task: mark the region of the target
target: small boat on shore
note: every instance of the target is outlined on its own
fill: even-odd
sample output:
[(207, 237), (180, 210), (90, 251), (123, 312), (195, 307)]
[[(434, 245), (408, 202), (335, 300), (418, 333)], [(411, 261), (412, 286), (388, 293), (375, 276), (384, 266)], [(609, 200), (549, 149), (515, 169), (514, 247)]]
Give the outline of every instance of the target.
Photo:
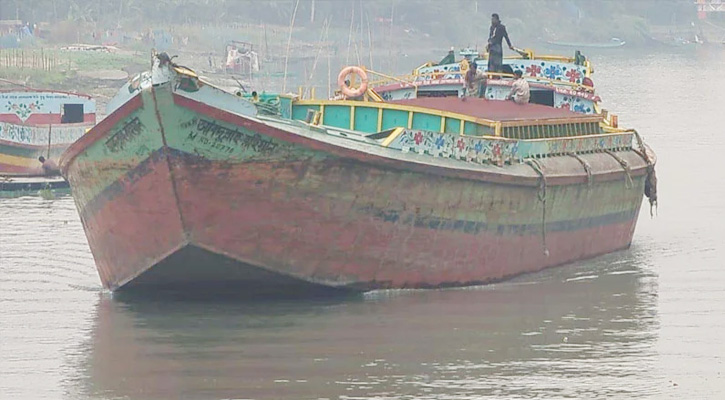
[(0, 176), (36, 176), (45, 174), (42, 163), (38, 159), (42, 156), (53, 165), (59, 162), (60, 155), (74, 142), (96, 123), (95, 102), (90, 96), (58, 91), (33, 89), (24, 87), (0, 90)]
[(70, 192), (68, 182), (60, 176), (43, 177), (37, 176), (24, 177), (23, 175), (16, 177), (0, 177), (0, 197), (12, 197), (40, 193), (45, 190), (60, 191), (66, 191)]
[(271, 295), (324, 290), (357, 292), (382, 288), (428, 288), (482, 284), (627, 248), (631, 242), (645, 189), (654, 202), (654, 156), (635, 131), (607, 126), (600, 115), (587, 115), (533, 104), (525, 105), (482, 99), (424, 98), (390, 102), (303, 99), (293, 95), (280, 95), (278, 115), (258, 112), (256, 103), (209, 85), (188, 69), (171, 63), (166, 54), (157, 55), (152, 71), (133, 88), (128, 83), (109, 106), (109, 115), (65, 152), (60, 166), (71, 188), (103, 286), (112, 290), (152, 292), (167, 288), (184, 291), (262, 291)]
[(520, 56), (504, 58), (504, 73), (487, 72), (487, 55), (479, 55), (475, 50), (463, 49), (460, 53), (462, 60), (449, 62), (453, 57), (452, 49), (444, 63), (435, 64), (430, 62), (418, 67), (410, 75), (392, 77), (372, 71), (367, 72), (373, 79), (369, 86), (384, 100), (390, 101), (429, 97), (459, 97), (463, 96), (464, 75), (472, 63), (476, 63), (478, 69), (487, 73), (488, 77), (482, 97), (492, 100), (504, 100), (511, 90), (514, 70), (521, 70), (531, 89), (531, 103), (587, 114), (601, 113), (599, 106), (600, 98), (595, 92), (592, 79), (593, 69), (589, 61), (578, 51), (574, 57), (539, 55), (530, 50), (518, 50)]
[(576, 42), (554, 41), (546, 41), (547, 44), (558, 47), (571, 48), (581, 49), (590, 48), (596, 49), (617, 48), (624, 46), (627, 42), (618, 38), (611, 38), (610, 42), (601, 42), (597, 43), (585, 42)]

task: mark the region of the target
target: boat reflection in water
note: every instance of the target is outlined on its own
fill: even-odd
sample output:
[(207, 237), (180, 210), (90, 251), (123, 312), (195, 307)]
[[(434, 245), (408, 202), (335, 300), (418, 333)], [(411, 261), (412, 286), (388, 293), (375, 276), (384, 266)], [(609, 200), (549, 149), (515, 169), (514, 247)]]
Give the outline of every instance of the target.
[(118, 301), (105, 296), (99, 300), (92, 337), (86, 344), (81, 393), (91, 398), (267, 398), (284, 399), (357, 397), (396, 398), (468, 398), (490, 394), (509, 399), (523, 393), (530, 395), (552, 393), (552, 387), (562, 397), (585, 398), (594, 386), (599, 396), (629, 395), (658, 390), (647, 385), (658, 380), (648, 360), (654, 360), (656, 332), (656, 278), (639, 268), (646, 262), (635, 245), (632, 251), (606, 256), (582, 266), (558, 268), (520, 278), (507, 283), (469, 289), (425, 291), (378, 291), (352, 299), (294, 302), (188, 302)]

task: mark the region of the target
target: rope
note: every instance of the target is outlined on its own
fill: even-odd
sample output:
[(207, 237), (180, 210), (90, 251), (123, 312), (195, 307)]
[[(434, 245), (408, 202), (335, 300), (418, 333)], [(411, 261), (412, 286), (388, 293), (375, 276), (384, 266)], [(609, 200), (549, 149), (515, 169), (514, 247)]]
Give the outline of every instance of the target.
[(568, 153), (568, 155), (578, 160), (584, 169), (587, 175), (587, 184), (590, 189), (593, 183), (593, 175), (591, 170), (591, 166), (582, 158), (578, 155), (574, 153)]
[(639, 151), (635, 151), (645, 162), (648, 166), (652, 165), (653, 164), (648, 155), (647, 154), (645, 145), (643, 140), (638, 132), (639, 131), (633, 130), (639, 149)]
[(631, 171), (628, 163), (623, 159), (610, 150), (605, 150), (605, 152), (611, 156), (621, 165), (625, 172), (625, 185), (626, 189), (630, 189), (634, 187), (633, 180), (631, 176)]
[(536, 172), (539, 177), (539, 189), (537, 195), (538, 199), (542, 204), (542, 244), (544, 251), (545, 256), (549, 257), (549, 251), (547, 246), (546, 233), (546, 192), (547, 188), (546, 177), (540, 165), (537, 160), (529, 158), (524, 162), (528, 165)]
[(655, 168), (654, 164), (647, 154), (647, 150), (643, 140), (637, 130), (634, 130), (635, 137), (640, 150), (635, 152), (644, 160), (647, 166), (647, 174), (645, 184), (645, 195), (648, 197), (650, 205), (650, 216), (653, 217), (658, 210), (657, 181)]

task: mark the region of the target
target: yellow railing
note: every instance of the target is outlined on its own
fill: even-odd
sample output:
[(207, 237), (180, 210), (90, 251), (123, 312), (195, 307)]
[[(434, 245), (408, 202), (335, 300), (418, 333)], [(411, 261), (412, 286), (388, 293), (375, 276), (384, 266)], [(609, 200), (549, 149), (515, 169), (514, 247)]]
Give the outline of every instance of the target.
[[(326, 106), (350, 106), (351, 120), (349, 129), (354, 130), (354, 117), (356, 108), (374, 107), (380, 110), (395, 110), (407, 112), (409, 116), (406, 128), (411, 129), (412, 125), (413, 113), (419, 113), (439, 116), (443, 118), (461, 120), (461, 129), (460, 134), (464, 135), (464, 123), (466, 122), (490, 128), (494, 135), (468, 135), (480, 137), (503, 137), (521, 132), (522, 136), (526, 130), (528, 138), (534, 139), (560, 136), (567, 137), (584, 136), (601, 133), (597, 128), (608, 129), (607, 125), (603, 123), (602, 115), (583, 115), (567, 118), (551, 118), (531, 120), (499, 121), (475, 117), (453, 112), (392, 103), (377, 103), (348, 100), (306, 100), (294, 99), (292, 103), (301, 106), (318, 106), (323, 120)], [(617, 129), (610, 132), (624, 132)]]
[[(504, 60), (520, 60), (524, 59), (531, 60), (537, 59), (535, 60), (553, 61), (565, 63), (575, 63), (576, 61), (574, 57), (569, 57), (557, 55), (536, 55), (533, 50), (527, 49), (516, 49), (515, 51), (521, 55), (504, 57)], [(593, 71), (590, 61), (585, 59), (584, 66), (586, 70), (585, 76), (589, 77)], [(488, 59), (488, 53), (479, 53), (478, 57), (482, 59)], [(435, 63), (429, 62), (420, 67), (431, 66)], [(525, 56), (520, 53), (525, 53)]]

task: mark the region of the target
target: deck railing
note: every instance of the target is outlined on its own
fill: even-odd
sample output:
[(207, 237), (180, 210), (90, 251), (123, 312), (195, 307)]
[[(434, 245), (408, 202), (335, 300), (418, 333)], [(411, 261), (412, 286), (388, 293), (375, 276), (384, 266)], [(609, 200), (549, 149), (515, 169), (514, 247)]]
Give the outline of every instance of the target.
[(312, 129), (365, 141), (374, 140), (384, 147), (402, 151), (480, 163), (493, 163), (499, 165), (516, 162), (522, 162), (526, 159), (599, 152), (632, 150), (636, 131), (616, 128), (607, 124), (601, 116), (580, 116), (576, 117), (518, 121), (495, 121), (444, 111), (397, 104), (355, 101), (301, 100), (293, 96), (282, 96), (283, 117), (308, 125)]
[[(418, 129), (455, 135), (515, 139), (541, 139), (586, 136), (605, 133), (605, 129), (614, 129), (605, 122), (602, 115), (580, 115), (564, 118), (549, 118), (530, 120), (498, 121), (452, 112), (391, 103), (371, 102), (348, 100), (303, 100), (296, 96), (282, 96), (283, 109), (288, 108), (282, 115), (291, 119), (316, 121), (321, 125), (369, 133), (373, 133), (400, 127), (407, 129)], [(310, 117), (309, 113), (318, 114)]]
[[(378, 79), (370, 80), (369, 85), (373, 88), (394, 83), (413, 84), (418, 81), (424, 80), (447, 79), (463, 79), (465, 71), (449, 71), (439, 72), (421, 73), (397, 76), (391, 76), (371, 70), (365, 70), (368, 74), (378, 77)], [(576, 91), (593, 92), (595, 87), (572, 82), (550, 79), (550, 78), (534, 76), (523, 76), (528, 81), (533, 81), (552, 86), (564, 86)], [(486, 72), (487, 77), (491, 79), (515, 78), (513, 74), (490, 72)], [(447, 76), (459, 76), (456, 78), (444, 78)]]

